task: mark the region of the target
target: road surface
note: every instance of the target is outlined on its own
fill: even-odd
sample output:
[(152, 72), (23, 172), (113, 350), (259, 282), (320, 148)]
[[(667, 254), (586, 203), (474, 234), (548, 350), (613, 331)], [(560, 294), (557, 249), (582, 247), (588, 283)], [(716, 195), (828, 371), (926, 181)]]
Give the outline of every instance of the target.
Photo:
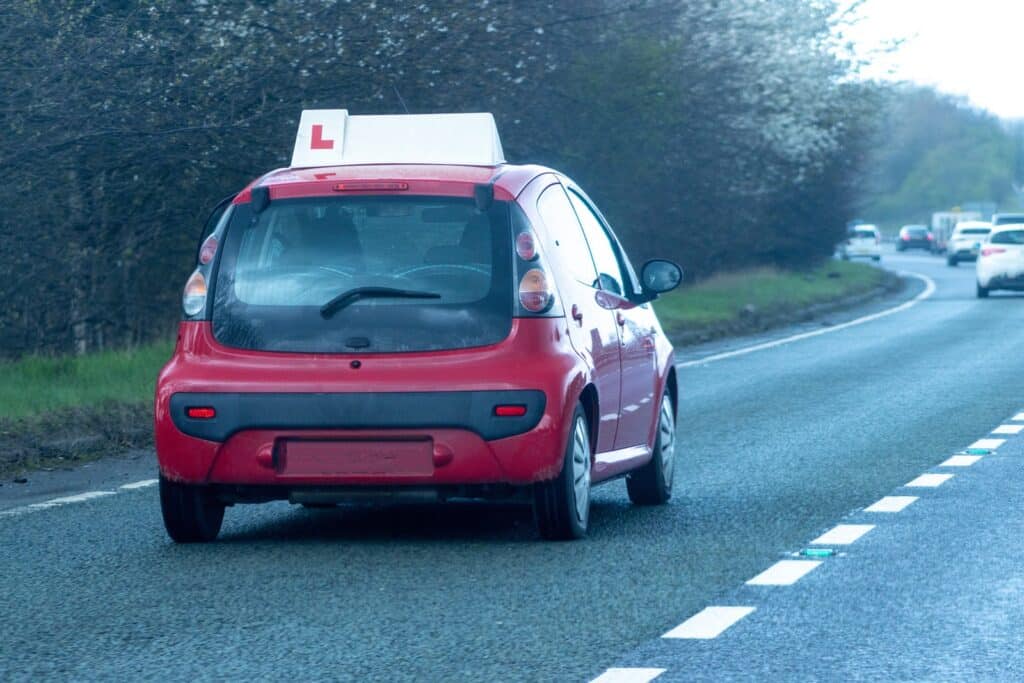
[[(588, 681), (613, 668), (604, 680), (677, 680), (746, 678), (956, 678), (1019, 670), (1024, 660), (1020, 628), (1024, 575), (1014, 557), (1024, 515), (1017, 513), (1024, 445), (1006, 444), (909, 506), (878, 521), (863, 509), (886, 496), (907, 496), (903, 485), (944, 462), (1024, 409), (1024, 297), (1005, 295), (974, 299), (973, 268), (922, 255), (887, 255), (882, 265), (925, 275), (936, 283), (932, 296), (892, 315), (749, 353), (683, 366), (676, 495), (666, 508), (634, 508), (621, 481), (596, 490), (589, 538), (582, 543), (538, 542), (527, 509), (473, 505), (428, 508), (307, 510), (282, 504), (230, 508), (218, 544), (176, 547), (163, 534), (150, 456), (139, 457), (104, 479), (102, 465), (47, 507), (8, 484), (0, 490), (0, 560), (5, 580), (0, 605), (0, 679), (222, 678), (372, 680)], [(837, 524), (875, 524), (875, 528), (789, 586), (749, 586), (744, 583), (804, 548)], [(710, 640), (661, 638), (710, 606), (753, 609)], [(827, 329), (819, 322), (794, 330), (682, 351), (680, 362), (692, 361), (793, 334)], [(926, 288), (915, 278), (903, 295), (830, 320), (834, 324), (895, 306)]]

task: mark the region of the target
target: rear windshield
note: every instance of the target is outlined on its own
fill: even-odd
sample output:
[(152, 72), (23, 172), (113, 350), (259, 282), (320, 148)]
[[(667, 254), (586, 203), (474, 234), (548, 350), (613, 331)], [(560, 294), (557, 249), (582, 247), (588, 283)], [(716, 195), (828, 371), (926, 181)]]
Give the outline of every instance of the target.
[(959, 235), (987, 235), (991, 230), (987, 228), (968, 228), (957, 231)]
[(225, 345), (248, 349), (288, 352), (353, 353), (407, 352), (465, 348), (498, 343), (510, 334), (513, 302), (511, 245), (508, 203), (495, 201), (488, 213), (480, 213), (470, 198), (365, 196), (276, 200), (254, 218), (249, 204), (238, 205), (225, 234), (215, 283), (212, 321), (215, 338)]
[(990, 242), (994, 244), (1024, 244), (1024, 230), (1005, 230), (1007, 231), (998, 232), (992, 235)]
[(995, 216), (994, 225), (1015, 224), (1024, 224), (1024, 214), (1004, 214), (1004, 215)]
[(851, 236), (855, 238), (869, 238), (873, 239), (877, 236), (874, 231), (869, 229), (858, 229), (852, 232)]
[(908, 227), (904, 228), (905, 234), (916, 236), (925, 236), (927, 233), (927, 229), (923, 227)]

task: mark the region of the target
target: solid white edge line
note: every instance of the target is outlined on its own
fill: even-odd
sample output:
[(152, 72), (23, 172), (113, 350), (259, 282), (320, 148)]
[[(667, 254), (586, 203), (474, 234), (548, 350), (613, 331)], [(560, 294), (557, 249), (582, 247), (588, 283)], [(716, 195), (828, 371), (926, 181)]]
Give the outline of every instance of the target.
[(952, 474), (946, 474), (928, 473), (921, 475), (904, 485), (907, 488), (937, 488), (955, 476)]
[(864, 510), (867, 512), (890, 513), (900, 512), (919, 499), (915, 496), (886, 496)]
[(610, 668), (589, 683), (647, 683), (659, 677), (667, 669), (657, 668)]
[(710, 606), (688, 619), (678, 626), (663, 635), (662, 638), (673, 639), (714, 639), (737, 622), (755, 611), (755, 607), (727, 606)]
[(1024, 429), (1024, 425), (1019, 425), (1003, 424), (996, 428), (992, 433), (995, 434), (1001, 434), (1014, 435), (1018, 434)]
[(6, 510), (0, 511), (0, 517), (13, 517), (32, 512), (44, 510), (87, 501), (98, 498), (116, 495), (117, 491), (100, 490), (102, 491), (90, 491), (78, 494), (56, 498)]
[(913, 277), (925, 282), (925, 290), (910, 300), (892, 308), (885, 310), (830, 327), (798, 334), (788, 337), (713, 355), (704, 358), (676, 363), (677, 369), (702, 365), (777, 347), (794, 342), (835, 332), (876, 320), (893, 314), (907, 310), (922, 301), (931, 297), (936, 289), (935, 283), (929, 276), (905, 271), (900, 271), (898, 275)]
[(808, 560), (781, 560), (753, 578), (747, 581), (746, 585), (778, 586), (792, 585), (822, 564), (822, 561)]
[(980, 439), (971, 444), (968, 448), (973, 448), (991, 450), (997, 449), (1005, 443), (1006, 439), (1001, 439), (983, 438), (985, 439)]
[(968, 455), (954, 455), (939, 465), (941, 467), (967, 467), (971, 466), (983, 458), (982, 456)]
[(811, 541), (810, 545), (850, 545), (859, 539), (874, 528), (874, 524), (840, 524), (820, 536), (816, 540)]
[(149, 479), (121, 485), (119, 488), (123, 490), (132, 490), (150, 487), (159, 483), (159, 479)]
[(1013, 418), (1010, 418), (1014, 421), (1024, 421), (1024, 412), (1021, 412), (1016, 414)]

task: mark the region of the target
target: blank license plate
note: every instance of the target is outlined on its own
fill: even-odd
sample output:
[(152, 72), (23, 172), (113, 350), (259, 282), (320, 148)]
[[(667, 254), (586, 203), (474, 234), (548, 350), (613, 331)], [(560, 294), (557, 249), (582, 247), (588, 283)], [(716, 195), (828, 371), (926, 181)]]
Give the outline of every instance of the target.
[(433, 471), (433, 445), (431, 439), (387, 441), (286, 441), (281, 449), (282, 475), (301, 477), (343, 475), (392, 475), (407, 476), (430, 475)]

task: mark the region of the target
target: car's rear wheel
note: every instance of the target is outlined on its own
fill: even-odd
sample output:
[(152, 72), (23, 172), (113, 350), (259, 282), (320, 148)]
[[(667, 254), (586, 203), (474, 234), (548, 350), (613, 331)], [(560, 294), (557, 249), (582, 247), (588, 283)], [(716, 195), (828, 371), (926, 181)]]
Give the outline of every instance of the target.
[(552, 540), (569, 540), (582, 538), (586, 535), (589, 519), (591, 484), (591, 447), (586, 418), (582, 407), (578, 405), (573, 414), (568, 444), (565, 451), (561, 473), (553, 480), (537, 483), (534, 488), (534, 509), (537, 527), (542, 537)]
[(990, 292), (989, 288), (983, 287), (979, 282), (976, 286), (976, 294), (977, 298), (987, 298)]
[(170, 481), (161, 476), (159, 485), (162, 515), (166, 531), (175, 542), (184, 543), (208, 542), (216, 539), (221, 527), (226, 506), (214, 498), (208, 487)]
[(877, 262), (881, 260), (881, 256), (876, 256), (878, 255), (872, 257), (873, 262), (874, 261)]
[(671, 497), (672, 493), (675, 464), (675, 435), (676, 429), (674, 407), (669, 396), (665, 395), (662, 400), (659, 416), (658, 430), (654, 445), (654, 450), (651, 460), (644, 466), (629, 474), (626, 480), (628, 494), (632, 502), (639, 505), (658, 505), (666, 503)]
[(948, 258), (947, 256), (947, 265), (952, 267), (956, 267), (958, 265), (958, 261), (957, 257), (953, 256), (949, 256)]

